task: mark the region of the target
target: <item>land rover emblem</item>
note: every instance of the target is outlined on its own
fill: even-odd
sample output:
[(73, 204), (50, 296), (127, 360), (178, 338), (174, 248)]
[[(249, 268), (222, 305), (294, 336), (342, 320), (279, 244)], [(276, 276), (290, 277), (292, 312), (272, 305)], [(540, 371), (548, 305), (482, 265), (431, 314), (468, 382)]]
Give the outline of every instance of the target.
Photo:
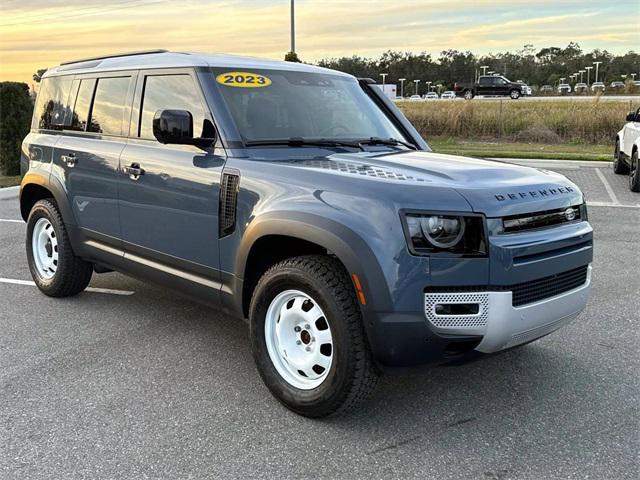
[(576, 217), (576, 213), (574, 209), (573, 208), (569, 208), (564, 211), (564, 215), (567, 221), (573, 221)]

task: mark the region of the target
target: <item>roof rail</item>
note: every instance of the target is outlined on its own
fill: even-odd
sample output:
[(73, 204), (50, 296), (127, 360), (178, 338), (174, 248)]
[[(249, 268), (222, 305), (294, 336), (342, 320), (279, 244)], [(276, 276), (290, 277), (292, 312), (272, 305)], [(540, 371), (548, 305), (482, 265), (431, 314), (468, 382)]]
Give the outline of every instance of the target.
[(150, 54), (154, 54), (165, 53), (169, 50), (161, 49), (156, 49), (152, 50), (137, 51), (125, 53), (114, 54), (101, 56), (89, 57), (60, 63), (61, 66), (66, 65), (88, 61), (101, 60), (110, 58), (114, 58), (132, 56)]

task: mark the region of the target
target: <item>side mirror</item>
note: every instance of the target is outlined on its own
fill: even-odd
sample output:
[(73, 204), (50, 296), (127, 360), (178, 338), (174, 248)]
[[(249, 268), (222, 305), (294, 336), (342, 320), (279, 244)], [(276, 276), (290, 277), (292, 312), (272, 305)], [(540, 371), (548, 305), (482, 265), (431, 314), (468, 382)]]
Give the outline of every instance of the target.
[(636, 112), (632, 112), (634, 111), (631, 112), (630, 111), (626, 117), (626, 121), (631, 122), (635, 122), (636, 120)]
[(211, 138), (193, 138), (193, 117), (191, 113), (185, 110), (158, 110), (155, 114), (153, 120), (153, 134), (158, 141), (163, 144), (180, 144), (193, 145), (203, 149), (210, 147), (215, 143), (215, 130), (212, 128), (206, 128), (212, 136)]

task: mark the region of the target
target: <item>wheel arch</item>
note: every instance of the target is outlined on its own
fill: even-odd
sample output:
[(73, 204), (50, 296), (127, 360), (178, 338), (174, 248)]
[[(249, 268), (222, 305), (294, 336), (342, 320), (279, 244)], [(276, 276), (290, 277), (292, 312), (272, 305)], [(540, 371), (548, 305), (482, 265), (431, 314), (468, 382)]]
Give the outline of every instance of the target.
[(21, 182), (19, 204), (22, 218), (27, 221), (30, 212), (37, 201), (46, 198), (50, 198), (54, 200), (58, 207), (65, 223), (71, 223), (75, 224), (71, 206), (64, 190), (57, 180), (51, 181), (49, 176), (46, 177), (37, 173), (27, 173)]
[[(363, 292), (365, 303), (360, 302), (363, 313), (368, 309), (380, 310), (390, 306), (391, 301), (384, 274), (374, 253), (364, 239), (353, 230), (337, 221), (314, 214), (285, 212), (270, 212), (253, 221), (243, 236), (237, 252), (235, 275), (243, 286), (235, 290), (242, 300), (242, 305), (238, 305), (246, 316), (252, 292), (260, 272), (264, 273), (269, 266), (283, 259), (304, 254), (322, 253), (337, 257), (354, 283), (353, 274), (357, 275)], [(260, 264), (260, 253), (269, 251), (269, 258), (275, 261)], [(256, 265), (261, 267), (254, 271)]]

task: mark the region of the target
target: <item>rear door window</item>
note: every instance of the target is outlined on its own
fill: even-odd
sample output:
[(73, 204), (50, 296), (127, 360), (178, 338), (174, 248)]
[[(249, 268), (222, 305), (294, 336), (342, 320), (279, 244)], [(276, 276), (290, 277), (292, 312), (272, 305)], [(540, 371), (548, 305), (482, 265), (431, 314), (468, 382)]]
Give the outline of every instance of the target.
[(74, 105), (70, 128), (72, 130), (86, 131), (86, 128), (88, 119), (93, 95), (96, 81), (95, 79), (83, 79), (80, 83)]
[(174, 75), (150, 75), (145, 78), (144, 90), (140, 123), (140, 137), (147, 139), (155, 139), (153, 132), (153, 118), (157, 111), (169, 109), (184, 110), (189, 111), (193, 117), (193, 131), (194, 137), (201, 137), (205, 113), (195, 82), (189, 74), (176, 74)]
[(109, 77), (98, 79), (93, 104), (91, 111), (91, 122), (89, 126), (88, 131), (110, 135), (121, 136), (123, 130), (126, 101), (131, 77)]

